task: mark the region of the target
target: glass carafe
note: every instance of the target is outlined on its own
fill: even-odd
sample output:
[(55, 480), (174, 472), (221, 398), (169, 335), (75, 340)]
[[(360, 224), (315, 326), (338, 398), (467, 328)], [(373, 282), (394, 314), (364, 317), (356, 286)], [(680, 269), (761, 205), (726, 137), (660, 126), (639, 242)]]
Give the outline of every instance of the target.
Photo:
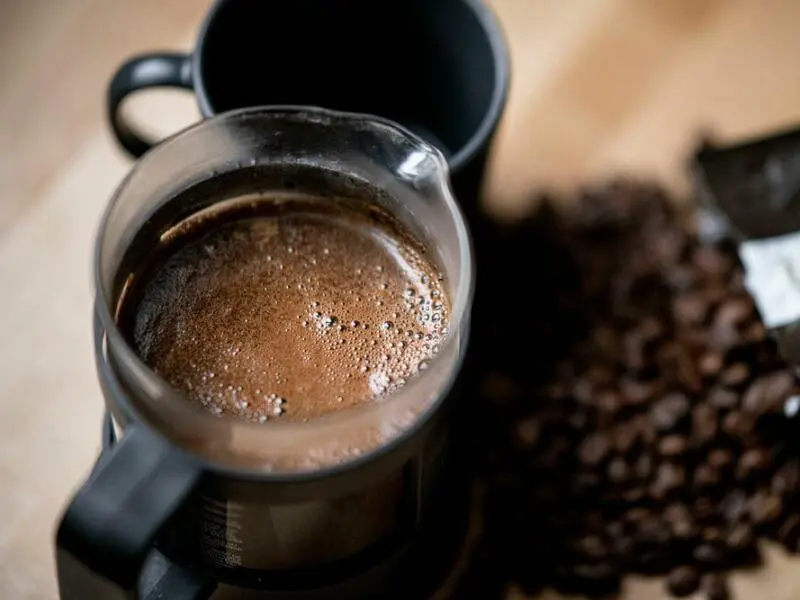
[[(463, 471), (459, 465), (458, 378), (467, 343), (473, 288), (473, 267), (468, 229), (449, 187), (446, 161), (435, 148), (390, 121), (302, 106), (244, 109), (213, 117), (172, 137), (143, 157), (117, 189), (101, 221), (93, 263), (96, 291), (94, 324), (98, 375), (117, 438), (67, 508), (57, 534), (60, 598), (194, 598), (207, 597), (219, 583), (259, 589), (276, 597), (386, 597), (417, 592), (433, 566), (449, 555), (464, 530), (468, 502)], [(280, 192), (288, 189), (317, 196), (368, 198), (399, 219), (426, 244), (444, 275), (452, 306), (447, 338), (426, 368), (385, 401), (339, 412), (311, 421), (262, 424), (219, 418), (196, 407), (152, 371), (136, 353), (114, 319), (124, 282), (164, 233), (197, 212), (237, 195), (253, 192)]]

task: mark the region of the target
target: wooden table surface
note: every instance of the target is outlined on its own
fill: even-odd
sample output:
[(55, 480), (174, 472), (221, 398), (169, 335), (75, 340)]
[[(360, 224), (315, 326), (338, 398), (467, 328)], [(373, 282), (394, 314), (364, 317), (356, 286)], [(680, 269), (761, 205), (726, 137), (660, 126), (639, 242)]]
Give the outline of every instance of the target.
[[(131, 163), (111, 141), (103, 116), (104, 87), (115, 67), (131, 53), (156, 49), (189, 49), (209, 0), (5, 0), (0, 5), (0, 294), (0, 569), (0, 598), (11, 600), (56, 598), (51, 536), (62, 504), (93, 463), (98, 449), (102, 401), (93, 370), (90, 325), (91, 299), (89, 257), (94, 231), (101, 209)], [(513, 92), (497, 143), (487, 190), (495, 209), (509, 215), (521, 212), (534, 187), (563, 189), (617, 172), (656, 177), (684, 190), (683, 162), (699, 131), (707, 129), (731, 139), (800, 121), (800, 34), (800, 1), (788, 0), (492, 0), (511, 40), (513, 63)], [(800, 595), (800, 567), (773, 551), (768, 570), (734, 579), (741, 598), (787, 600)], [(136, 98), (130, 110), (163, 134), (194, 121), (198, 115), (189, 94), (154, 92)], [(631, 581), (626, 594), (630, 598), (654, 600), (663, 597), (658, 584)]]

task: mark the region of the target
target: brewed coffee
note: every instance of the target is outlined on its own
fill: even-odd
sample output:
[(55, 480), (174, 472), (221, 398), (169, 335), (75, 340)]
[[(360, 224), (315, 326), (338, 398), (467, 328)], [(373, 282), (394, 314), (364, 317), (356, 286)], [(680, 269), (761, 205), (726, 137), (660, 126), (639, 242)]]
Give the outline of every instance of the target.
[(385, 398), (426, 366), (446, 334), (449, 304), (441, 275), (422, 243), (388, 213), (375, 206), (366, 208), (343, 199), (322, 199), (295, 194), (245, 197), (223, 202), (182, 222), (161, 238), (165, 241), (148, 259), (147, 268), (131, 277), (122, 300), (121, 321), (138, 353), (165, 381), (214, 414), (264, 423), (277, 419), (304, 420)]

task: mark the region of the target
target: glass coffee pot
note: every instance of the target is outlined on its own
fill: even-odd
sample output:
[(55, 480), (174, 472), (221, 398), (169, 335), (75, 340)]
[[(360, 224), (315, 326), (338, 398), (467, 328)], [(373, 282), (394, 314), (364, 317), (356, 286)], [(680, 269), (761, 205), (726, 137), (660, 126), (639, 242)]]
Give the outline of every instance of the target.
[[(205, 598), (227, 587), (260, 589), (260, 597), (421, 597), (450, 563), (466, 530), (468, 495), (460, 456), (458, 379), (467, 344), (473, 289), (473, 263), (468, 229), (450, 189), (445, 158), (432, 146), (388, 120), (305, 107), (248, 108), (213, 117), (174, 136), (145, 155), (117, 189), (100, 223), (93, 264), (96, 290), (94, 324), (97, 370), (116, 438), (66, 509), (57, 534), (57, 567), (61, 599)], [(448, 335), (427, 368), (386, 399), (305, 422), (252, 423), (214, 416), (189, 402), (142, 361), (121, 330), (116, 315), (125, 282), (169, 230), (197, 213), (237, 195), (288, 190), (324, 197), (358, 197), (377, 204), (397, 218), (425, 243), (445, 277), (451, 303)]]

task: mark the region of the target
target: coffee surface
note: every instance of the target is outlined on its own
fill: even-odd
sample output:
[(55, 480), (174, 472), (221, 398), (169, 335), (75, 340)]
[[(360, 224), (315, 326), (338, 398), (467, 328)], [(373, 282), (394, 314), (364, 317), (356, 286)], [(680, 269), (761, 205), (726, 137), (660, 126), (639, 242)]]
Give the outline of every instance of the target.
[(446, 335), (449, 307), (442, 277), (422, 245), (388, 215), (355, 210), (346, 203), (298, 199), (273, 203), (266, 200), (256, 216), (229, 218), (224, 214), (184, 228), (190, 237), (175, 233), (169, 247), (147, 272), (135, 277), (126, 295), (130, 339), (141, 357), (166, 381), (212, 413), (264, 423), (275, 420), (306, 420), (384, 398), (426, 367)]

